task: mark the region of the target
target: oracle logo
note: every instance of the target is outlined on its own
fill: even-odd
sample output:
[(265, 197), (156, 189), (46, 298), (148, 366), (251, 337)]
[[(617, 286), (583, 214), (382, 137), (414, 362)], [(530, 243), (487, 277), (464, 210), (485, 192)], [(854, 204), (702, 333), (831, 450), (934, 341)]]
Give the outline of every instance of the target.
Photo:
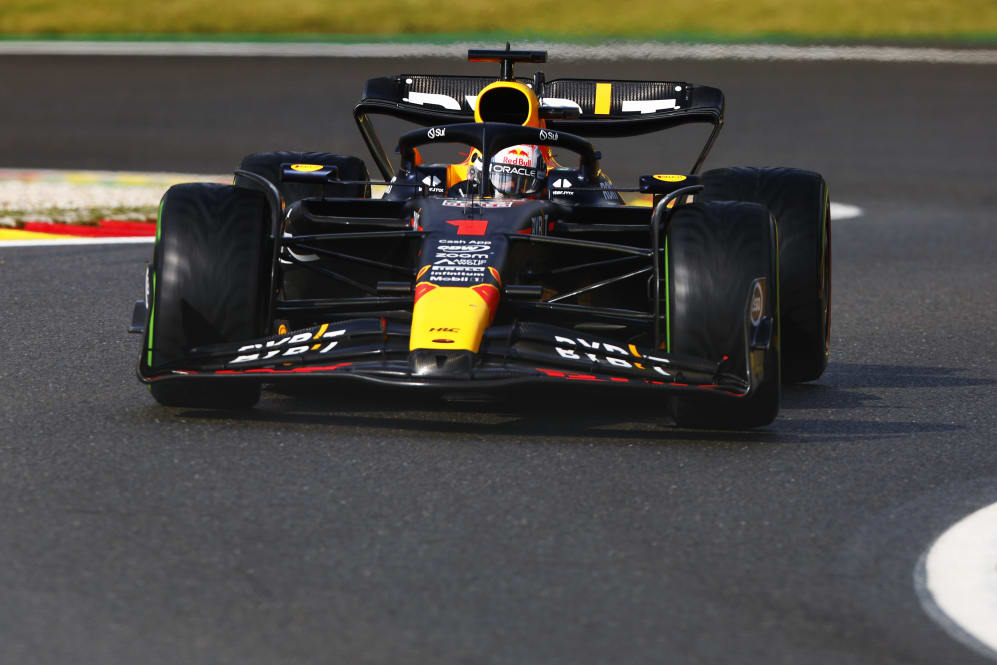
[(490, 164), (490, 171), (493, 173), (502, 173), (518, 175), (534, 178), (538, 178), (538, 171), (535, 169), (512, 165), (498, 164)]

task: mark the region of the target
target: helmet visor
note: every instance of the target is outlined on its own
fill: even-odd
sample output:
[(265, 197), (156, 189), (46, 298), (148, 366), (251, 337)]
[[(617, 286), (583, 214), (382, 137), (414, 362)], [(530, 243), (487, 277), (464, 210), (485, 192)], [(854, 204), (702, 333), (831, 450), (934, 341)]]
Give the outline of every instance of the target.
[(541, 170), (533, 167), (507, 164), (497, 164), (493, 162), (490, 166), (490, 179), (494, 188), (501, 193), (509, 195), (519, 195), (534, 194), (541, 190), (544, 182)]
[(546, 177), (546, 171), (541, 153), (537, 146), (524, 145), (522, 146), (512, 146), (499, 151), (492, 159), (489, 165), (489, 178), (496, 192), (506, 195), (529, 195), (534, 194), (542, 190)]

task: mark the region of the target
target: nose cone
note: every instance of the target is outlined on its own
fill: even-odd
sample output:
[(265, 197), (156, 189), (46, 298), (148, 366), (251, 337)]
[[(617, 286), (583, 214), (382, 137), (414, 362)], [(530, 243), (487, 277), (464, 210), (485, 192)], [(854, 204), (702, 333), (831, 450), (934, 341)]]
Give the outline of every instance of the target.
[(477, 353), (484, 332), (493, 319), (499, 296), (498, 288), (490, 284), (481, 284), (471, 287), (441, 287), (423, 281), (416, 288), (409, 350), (432, 349)]

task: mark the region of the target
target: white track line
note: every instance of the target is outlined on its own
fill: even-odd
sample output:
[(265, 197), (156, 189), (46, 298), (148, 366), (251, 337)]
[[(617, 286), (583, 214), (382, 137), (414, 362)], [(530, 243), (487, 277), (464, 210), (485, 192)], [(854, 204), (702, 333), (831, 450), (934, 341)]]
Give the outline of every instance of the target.
[(992, 658), (997, 658), (997, 504), (993, 504), (970, 515), (947, 530), (932, 546), (923, 559), (915, 575), (915, 583), (926, 610), (955, 638), (979, 652)]
[(126, 244), (151, 244), (156, 239), (152, 236), (142, 236), (140, 237), (124, 237), (68, 238), (60, 238), (17, 240), (0, 240), (0, 248), (19, 247), (91, 245)]
[(835, 202), (830, 202), (830, 214), (833, 221), (855, 218), (859, 217), (863, 215), (863, 210), (857, 206), (845, 203)]
[[(701, 44), (654, 42), (609, 42), (599, 46), (565, 43), (519, 42), (516, 48), (548, 50), (552, 61), (583, 60), (677, 60), (856, 61), (997, 65), (997, 49), (958, 49), (876, 46), (801, 46), (770, 44)], [(118, 56), (322, 57), (339, 58), (398, 58), (431, 57), (464, 58), (468, 48), (497, 47), (493, 42), (468, 42), (443, 44), (421, 43), (359, 43), (355, 44), (272, 42), (123, 42), (101, 41), (0, 41), (0, 55), (93, 55)]]

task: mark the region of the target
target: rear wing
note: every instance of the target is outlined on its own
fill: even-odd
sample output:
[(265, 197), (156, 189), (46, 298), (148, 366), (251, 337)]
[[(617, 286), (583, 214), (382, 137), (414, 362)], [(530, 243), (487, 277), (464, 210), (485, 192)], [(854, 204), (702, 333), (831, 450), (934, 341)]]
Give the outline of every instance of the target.
[[(698, 172), (723, 122), (725, 97), (718, 88), (680, 82), (625, 80), (566, 79), (545, 80), (539, 71), (533, 78), (514, 78), (535, 90), (541, 105), (540, 113), (548, 128), (590, 137), (616, 137), (641, 135), (691, 123), (710, 123), (714, 128), (691, 172)], [(365, 84), (362, 98), (354, 110), (354, 117), (382, 175), (387, 179), (394, 173), (391, 163), (373, 128), (370, 116), (378, 114), (388, 115), (426, 126), (453, 123), (473, 122), (477, 93), (496, 79), (483, 76), (403, 75), (370, 79)]]

